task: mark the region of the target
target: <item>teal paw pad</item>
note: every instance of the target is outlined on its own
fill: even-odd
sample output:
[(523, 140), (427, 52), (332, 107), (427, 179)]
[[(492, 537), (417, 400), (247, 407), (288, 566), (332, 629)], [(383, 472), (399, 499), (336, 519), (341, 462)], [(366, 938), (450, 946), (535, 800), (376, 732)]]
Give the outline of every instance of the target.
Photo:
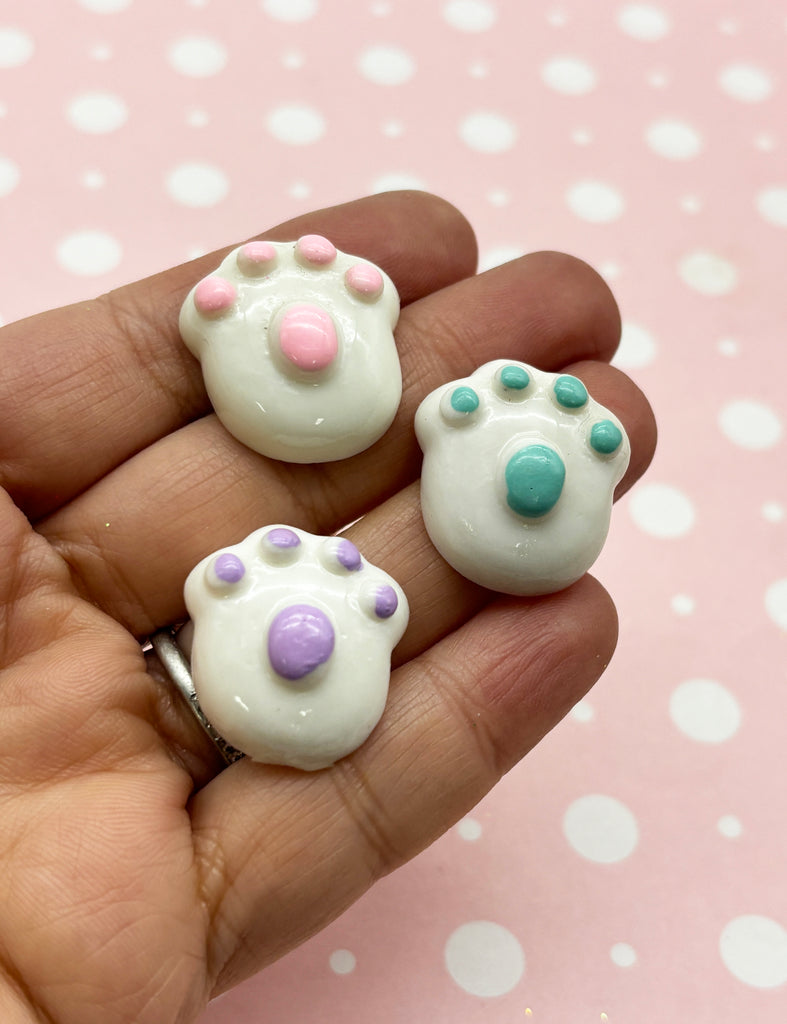
[(552, 448), (539, 444), (533, 444), (515, 453), (509, 460), (505, 469), (505, 480), (507, 488), (507, 503), (512, 510), (523, 517), (539, 518), (545, 515), (555, 507), (562, 493), (566, 472), (564, 462)]

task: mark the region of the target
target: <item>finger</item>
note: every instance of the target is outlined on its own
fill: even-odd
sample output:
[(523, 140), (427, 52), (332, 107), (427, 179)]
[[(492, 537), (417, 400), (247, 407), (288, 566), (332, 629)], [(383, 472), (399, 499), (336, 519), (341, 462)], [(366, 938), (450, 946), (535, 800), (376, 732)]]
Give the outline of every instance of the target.
[[(115, 291), (96, 300), (57, 310), (8, 326), (0, 335), (3, 369), (0, 387), (0, 482), (32, 519), (43, 515), (85, 489), (119, 463), (167, 433), (204, 413), (208, 407), (200, 367), (181, 341), (178, 330), (178, 311), (190, 287), (215, 268), (227, 249)], [(468, 222), (448, 203), (422, 193), (388, 193), (300, 217), (259, 236), (276, 240), (292, 239), (310, 231), (328, 234), (340, 248), (379, 263), (391, 274), (405, 304), (474, 272), (477, 247)]]
[(196, 848), (203, 872), (203, 895), (214, 925), (210, 959), (219, 992), (286, 952), (338, 915), (373, 882), (420, 851), (477, 803), (498, 779), (560, 720), (596, 679), (611, 656), (616, 636), (616, 615), (606, 593), (588, 576), (565, 592), (535, 601), (499, 599), (430, 651), (396, 671), (390, 705), (379, 728), (363, 748), (328, 771), (306, 776), (242, 761), (217, 778), (194, 799), (192, 817)]
[[(468, 373), (495, 356), (530, 359), (533, 351), (546, 364), (614, 352), (617, 312), (605, 285), (583, 263), (547, 254), (515, 262), (420, 300), (404, 311), (399, 339), (405, 384), (402, 403), (394, 425), (379, 443), (353, 459), (319, 466), (294, 466), (263, 459), (231, 438), (211, 416), (166, 437), (38, 526), (69, 562), (84, 593), (139, 635), (182, 614), (181, 582), (194, 564), (207, 553), (242, 536), (266, 522), (289, 522), (317, 533), (335, 532), (417, 477), (421, 460), (412, 425), (416, 407), (428, 392), (445, 381)], [(556, 311), (547, 322), (538, 312), (542, 290), (553, 276), (555, 292), (569, 291), (581, 297), (573, 303), (556, 303), (556, 310), (566, 309), (564, 322)], [(631, 400), (633, 426), (651, 414), (640, 393)], [(634, 387), (615, 371), (609, 394)], [(580, 323), (591, 309), (599, 312), (583, 330)]]

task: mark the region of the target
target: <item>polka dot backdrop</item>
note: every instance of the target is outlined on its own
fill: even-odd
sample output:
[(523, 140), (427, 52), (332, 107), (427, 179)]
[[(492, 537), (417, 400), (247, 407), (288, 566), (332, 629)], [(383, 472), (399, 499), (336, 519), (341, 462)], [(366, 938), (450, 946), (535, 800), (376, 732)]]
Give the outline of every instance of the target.
[(782, 1022), (787, 1011), (787, 838), (783, 754), (787, 729), (787, 462), (785, 454), (787, 171), (784, 123), (787, 8), (770, 0), (635, 3), (606, 0), (361, 0), (347, 4), (322, 0), (69, 0), (15, 4), (0, 0), (0, 212), (6, 269), (0, 284), (0, 315), (6, 321), (84, 297), (243, 237), (301, 211), (387, 188), (426, 187), (455, 202), (477, 226), (484, 269), (531, 249), (550, 247), (582, 255), (607, 277), (621, 301), (625, 332), (616, 362), (642, 384), (659, 413), (662, 441), (649, 477), (616, 509), (610, 541), (595, 569), (621, 608), (620, 650), (600, 683), (549, 738), (455, 829), (308, 944), (208, 1008), (201, 1024), (282, 1024), (356, 1020), (515, 1021)]

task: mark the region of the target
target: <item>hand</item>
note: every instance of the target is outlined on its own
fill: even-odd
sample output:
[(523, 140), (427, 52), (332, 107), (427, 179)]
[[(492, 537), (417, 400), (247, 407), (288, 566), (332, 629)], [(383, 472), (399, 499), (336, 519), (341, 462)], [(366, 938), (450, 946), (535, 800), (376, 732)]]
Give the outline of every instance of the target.
[[(444, 202), (419, 194), (388, 194), (302, 217), (267, 234), (272, 240), (322, 232), (342, 249), (380, 263), (396, 281), (404, 306), (396, 334), (404, 375), (403, 401), (394, 426), (376, 446), (351, 460), (314, 467), (274, 463), (236, 443), (210, 412), (199, 367), (179, 339), (176, 315), (189, 287), (218, 264), (216, 254), (88, 302), (11, 325), (0, 334), (0, 472), (5, 490), (0, 499), (0, 853), (4, 893), (0, 926), (0, 1019), (7, 1024), (169, 1024), (194, 1020), (208, 999), (286, 952), (337, 916), (374, 881), (420, 851), (473, 806), (586, 693), (611, 658), (616, 638), (616, 611), (602, 587), (589, 576), (562, 593), (534, 600), (495, 596), (461, 579), (438, 557), (423, 531), (418, 502), (419, 452), (412, 429), (415, 408), (429, 391), (495, 357), (522, 359), (552, 371), (568, 367), (627, 425), (634, 455), (621, 491), (644, 472), (656, 437), (649, 407), (635, 385), (607, 364), (620, 336), (617, 308), (601, 278), (579, 261), (557, 254), (535, 254), (474, 278), (475, 240), (466, 222)], [(348, 533), (368, 558), (402, 583), (411, 602), (411, 625), (394, 655), (390, 702), (380, 725), (361, 750), (329, 770), (308, 774), (241, 761), (222, 772), (214, 751), (168, 685), (147, 670), (139, 639), (181, 617), (184, 576), (202, 556), (271, 522), (288, 522), (315, 533), (331, 533), (360, 518)]]

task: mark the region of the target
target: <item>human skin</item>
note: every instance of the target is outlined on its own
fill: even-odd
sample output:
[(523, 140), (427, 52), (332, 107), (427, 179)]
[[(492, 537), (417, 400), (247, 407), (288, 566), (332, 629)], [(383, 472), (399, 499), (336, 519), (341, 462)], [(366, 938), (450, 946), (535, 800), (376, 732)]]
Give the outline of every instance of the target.
[[(499, 356), (575, 374), (626, 425), (633, 455), (619, 495), (643, 473), (655, 448), (655, 427), (648, 404), (634, 383), (608, 364), (619, 341), (620, 315), (605, 283), (581, 261), (555, 253), (533, 254), (475, 277), (476, 241), (466, 220), (444, 201), (418, 193), (396, 192), (309, 214), (257, 237), (284, 240), (315, 232), (385, 268), (397, 285), (404, 303), (396, 335), (404, 377), (403, 402), (392, 428), (372, 449), (343, 462), (304, 467), (272, 462), (235, 442), (210, 411), (198, 365), (177, 336), (178, 309), (190, 287), (219, 263), (220, 252), (93, 300), (15, 323), (0, 331), (0, 684), (0, 866), (3, 894), (0, 916), (0, 1019), (6, 1024), (184, 1024), (196, 1018), (208, 1000), (292, 949), (337, 916), (379, 878), (418, 853), (460, 818), (566, 714), (603, 672), (616, 646), (617, 620), (612, 600), (590, 575), (559, 594), (529, 599), (497, 596), (462, 579), (436, 554), (424, 531), (417, 502), (420, 453), (413, 432), (414, 409), (431, 389)], [(389, 706), (364, 747), (326, 771), (306, 773), (241, 761), (223, 771), (215, 751), (139, 644), (152, 630), (183, 618), (182, 581), (200, 558), (268, 523), (292, 523), (315, 533), (332, 533), (353, 522), (347, 534), (369, 560), (397, 578), (410, 599), (411, 624), (395, 652)]]

